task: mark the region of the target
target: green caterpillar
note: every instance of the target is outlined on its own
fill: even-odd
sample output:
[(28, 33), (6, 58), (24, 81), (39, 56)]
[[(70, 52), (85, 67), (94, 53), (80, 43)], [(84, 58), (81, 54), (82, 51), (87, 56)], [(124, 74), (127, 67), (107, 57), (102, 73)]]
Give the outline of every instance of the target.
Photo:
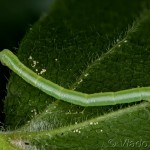
[(49, 95), (57, 99), (65, 101), (73, 104), (87, 107), (88, 106), (96, 106), (113, 105), (134, 102), (144, 100), (150, 101), (150, 87), (139, 87), (120, 91), (114, 92), (109, 92), (89, 94), (84, 93), (67, 89), (64, 88), (38, 75), (32, 71), (19, 61), (19, 60), (10, 50), (4, 49), (4, 50), (0, 52), (0, 61), (21, 77), (27, 82), (35, 87), (36, 87), (44, 92)]

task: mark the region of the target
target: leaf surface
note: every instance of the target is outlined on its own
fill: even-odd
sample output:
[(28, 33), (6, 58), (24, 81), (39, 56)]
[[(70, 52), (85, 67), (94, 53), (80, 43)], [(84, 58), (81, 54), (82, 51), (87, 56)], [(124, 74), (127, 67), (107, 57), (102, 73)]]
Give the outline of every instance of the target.
[[(103, 1), (77, 0), (56, 0), (51, 7), (49, 14), (41, 18), (26, 35), (22, 41), (18, 52), (18, 56), (21, 61), (30, 68), (45, 78), (50, 80), (66, 88), (83, 92), (88, 93), (115, 91), (141, 86), (150, 86), (150, 67), (149, 69), (150, 43), (149, 29), (150, 21), (150, 15), (149, 6), (150, 2), (146, 1), (135, 1), (129, 2), (125, 0), (119, 0), (113, 1), (107, 0)], [(8, 84), (8, 92), (5, 103), (6, 121), (7, 128), (13, 130), (18, 128), (19, 132), (14, 131), (7, 136), (13, 140), (22, 139), (22, 142), (29, 141), (27, 145), (32, 148), (35, 146), (40, 149), (109, 149), (107, 148), (122, 149), (134, 148), (149, 149), (150, 145), (149, 137), (150, 131), (149, 127), (150, 121), (150, 104), (147, 102), (143, 102), (112, 106), (87, 107), (85, 108), (54, 99), (26, 83), (19, 77), (13, 73)]]

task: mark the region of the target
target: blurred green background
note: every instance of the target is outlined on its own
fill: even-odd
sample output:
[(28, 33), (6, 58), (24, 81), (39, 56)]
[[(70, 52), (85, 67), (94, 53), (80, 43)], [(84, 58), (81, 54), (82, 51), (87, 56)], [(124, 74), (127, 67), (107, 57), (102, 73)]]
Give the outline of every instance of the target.
[[(0, 48), (1, 50), (6, 48), (11, 50), (15, 53), (17, 49), (21, 40), (25, 34), (26, 32), (34, 23), (40, 16), (46, 14), (50, 5), (53, 0), (0, 0)], [(3, 112), (3, 101), (6, 94), (6, 91), (7, 81), (9, 77), (10, 71), (7, 67), (3, 66), (0, 63), (0, 126), (2, 126), (5, 118), (5, 116)]]

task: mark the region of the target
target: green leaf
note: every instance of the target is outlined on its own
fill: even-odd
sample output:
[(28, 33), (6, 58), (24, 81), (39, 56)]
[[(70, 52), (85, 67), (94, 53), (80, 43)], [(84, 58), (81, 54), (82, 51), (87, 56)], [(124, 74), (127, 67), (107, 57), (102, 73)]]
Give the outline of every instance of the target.
[(9, 150), (19, 150), (19, 148), (16, 148), (12, 145), (14, 144), (13, 141), (11, 145), (9, 142), (11, 142), (7, 139), (5, 134), (0, 133), (0, 149), (2, 150), (6, 150), (4, 149)]
[[(149, 29), (150, 19), (149, 1), (143, 0), (127, 2), (126, 0), (119, 0), (113, 1), (107, 0), (103, 1), (77, 0), (56, 0), (51, 7), (49, 14), (41, 18), (26, 35), (22, 41), (18, 53), (18, 57), (23, 63), (42, 76), (66, 88), (88, 93), (104, 92), (109, 91), (116, 91), (141, 86), (150, 86), (149, 66), (150, 44), (150, 33)], [(7, 134), (11, 141), (18, 141), (18, 138), (25, 145), (31, 149), (35, 148), (40, 149), (121, 149), (149, 149), (150, 145), (149, 137), (150, 133), (150, 104), (146, 102), (133, 103), (113, 106), (86, 107), (86, 108), (73, 105), (62, 101), (58, 101), (26, 83), (13, 72), (9, 81), (8, 88), (8, 92), (5, 103), (6, 122), (7, 128), (14, 131)]]

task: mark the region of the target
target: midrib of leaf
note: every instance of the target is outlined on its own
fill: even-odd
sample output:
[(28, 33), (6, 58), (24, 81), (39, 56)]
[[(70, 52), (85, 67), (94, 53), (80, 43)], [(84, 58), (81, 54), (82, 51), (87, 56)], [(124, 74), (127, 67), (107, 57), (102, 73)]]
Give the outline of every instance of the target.
[(4, 133), (5, 137), (9, 139), (10, 143), (12, 141), (14, 142), (19, 140), (24, 143), (24, 142), (28, 141), (29, 144), (32, 140), (44, 137), (49, 138), (52, 140), (55, 136), (61, 135), (62, 133), (66, 135), (67, 134), (69, 133), (74, 134), (74, 131), (79, 130), (77, 129), (81, 130), (81, 132), (85, 130), (85, 131), (92, 126), (98, 126), (99, 124), (103, 124), (103, 123), (114, 119), (114, 118), (116, 119), (122, 116), (127, 114), (131, 114), (140, 110), (146, 110), (146, 108), (150, 107), (150, 103), (146, 102), (143, 102), (143, 103), (133, 106), (120, 110), (118, 110), (114, 112), (107, 114), (104, 116), (97, 117), (92, 119), (90, 119), (81, 123), (75, 124), (76, 125), (72, 125), (65, 127), (64, 127), (57, 129), (44, 131), (38, 132), (29, 132), (25, 131), (19, 132), (16, 131)]
[[(86, 69), (82, 71), (82, 73), (77, 79), (70, 87), (69, 89), (71, 90), (75, 90), (79, 85), (80, 87), (80, 83), (87, 77), (86, 74), (88, 74), (90, 69), (94, 67), (93, 66), (97, 65), (97, 63), (99, 63), (107, 57), (109, 56), (118, 50), (118, 49), (115, 48), (122, 46), (121, 45), (124, 43), (128, 42), (127, 40), (130, 35), (130, 34), (135, 33), (142, 23), (143, 22), (147, 19), (148, 19), (149, 16), (148, 16), (150, 12), (149, 10), (144, 10), (136, 20), (132, 23), (131, 28), (129, 25), (128, 28), (127, 32), (125, 32), (125, 34), (122, 39), (118, 40), (120, 41), (115, 41), (112, 46), (113, 47), (108, 47), (108, 50), (104, 53), (102, 53), (102, 55), (98, 57), (94, 60), (88, 65), (87, 64), (87, 68), (84, 68)], [(57, 103), (59, 102), (57, 101), (61, 101), (60, 100), (56, 100), (53, 104), (56, 102)]]

